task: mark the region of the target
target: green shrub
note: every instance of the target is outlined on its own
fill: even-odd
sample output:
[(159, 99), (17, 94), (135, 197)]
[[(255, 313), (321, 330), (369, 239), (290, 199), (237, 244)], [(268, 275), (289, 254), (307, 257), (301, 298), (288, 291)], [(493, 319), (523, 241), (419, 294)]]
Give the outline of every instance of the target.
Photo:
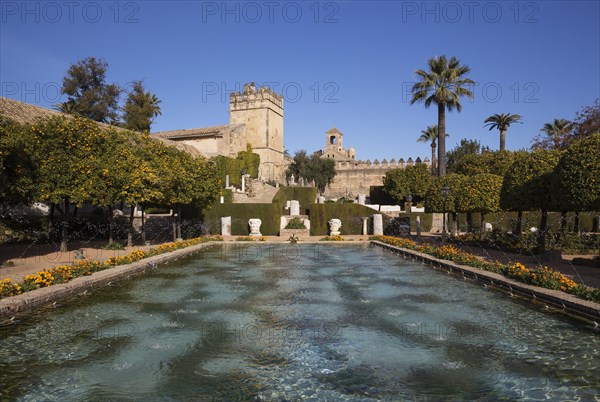
[[(378, 212), (363, 205), (346, 203), (328, 203), (324, 204), (313, 204), (310, 209), (311, 233), (312, 236), (327, 235), (329, 232), (328, 220), (336, 218), (342, 221), (341, 235), (362, 234), (363, 217), (367, 217), (371, 218), (373, 214), (377, 214)], [(383, 214), (384, 227), (390, 219), (390, 218)]]
[(371, 186), (369, 192), (370, 200), (371, 204), (388, 205), (396, 205), (396, 203), (392, 197), (388, 193), (384, 191), (384, 186)]
[(283, 213), (286, 205), (286, 201), (295, 200), (299, 201), (302, 214), (308, 215), (307, 211), (311, 204), (315, 203), (317, 195), (317, 189), (313, 187), (281, 187), (273, 199), (273, 203), (278, 205)]
[(285, 228), (286, 229), (306, 229), (306, 227), (303, 221), (303, 220), (298, 217), (294, 217), (288, 222)]

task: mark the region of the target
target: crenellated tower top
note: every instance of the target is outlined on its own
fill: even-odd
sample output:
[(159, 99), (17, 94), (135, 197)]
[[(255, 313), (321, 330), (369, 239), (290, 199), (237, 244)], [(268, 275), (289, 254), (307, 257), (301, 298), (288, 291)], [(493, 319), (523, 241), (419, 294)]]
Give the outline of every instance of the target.
[(262, 86), (257, 89), (255, 83), (252, 82), (244, 84), (243, 91), (241, 94), (239, 91), (230, 93), (230, 111), (251, 109), (256, 108), (262, 108), (266, 107), (276, 112), (281, 115), (283, 115), (283, 96), (276, 93), (266, 86)]

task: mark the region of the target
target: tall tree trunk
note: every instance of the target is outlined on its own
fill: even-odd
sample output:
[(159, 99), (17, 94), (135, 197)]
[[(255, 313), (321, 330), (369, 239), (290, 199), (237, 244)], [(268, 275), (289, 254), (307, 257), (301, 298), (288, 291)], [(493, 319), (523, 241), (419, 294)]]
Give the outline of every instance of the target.
[(177, 239), (182, 239), (182, 235), (181, 224), (182, 226), (181, 217), (181, 205), (178, 205), (177, 220)]
[(505, 149), (506, 134), (507, 130), (505, 128), (504, 130), (500, 130), (500, 151), (504, 151)]
[(438, 176), (442, 177), (446, 175), (446, 154), (445, 138), (446, 134), (445, 119), (445, 104), (441, 103), (443, 104), (438, 104)]
[(567, 229), (567, 211), (561, 211), (560, 230), (562, 234), (566, 233)]
[(108, 208), (109, 212), (109, 236), (108, 243), (110, 244), (114, 242), (114, 218), (113, 207), (111, 204)]
[(523, 211), (519, 210), (517, 213), (517, 220), (515, 230), (513, 234), (514, 236), (519, 237), (521, 236), (522, 232), (522, 221)]
[(78, 206), (76, 205), (75, 205), (73, 213), (73, 217), (76, 217), (77, 215), (78, 210)]
[(54, 221), (55, 203), (52, 202), (51, 204), (50, 202), (49, 219), (47, 229), (47, 236), (50, 240), (52, 233)]
[(431, 152), (432, 156), (431, 161), (431, 168), (432, 176), (435, 177), (436, 175), (436, 155), (435, 157), (436, 149), (436, 145), (435, 140), (433, 140), (431, 146)]
[(574, 225), (574, 231), (576, 234), (580, 234), (580, 219), (579, 212), (577, 211), (575, 212)]
[(176, 218), (175, 205), (172, 210), (172, 220), (173, 242), (175, 242), (177, 238), (177, 227)]
[(467, 231), (470, 233), (474, 232), (473, 231), (473, 217), (472, 212), (467, 212), (466, 218), (467, 222)]
[(548, 218), (548, 210), (542, 210), (541, 212), (541, 216), (540, 227), (538, 233), (538, 237), (537, 239), (539, 252), (541, 252), (545, 251), (546, 245), (547, 224)]
[(132, 242), (133, 234), (133, 224), (134, 218), (135, 206), (131, 204), (130, 208), (130, 212), (128, 230), (127, 243), (127, 247), (132, 247), (133, 245), (133, 240)]
[(485, 213), (481, 213), (480, 226), (480, 241), (484, 241), (485, 235)]
[(456, 236), (458, 233), (458, 214), (457, 212), (453, 212), (452, 214), (453, 218), (452, 233), (453, 236)]
[(145, 218), (145, 207), (143, 203), (141, 206), (141, 238), (142, 244), (145, 244), (146, 242), (146, 237)]
[(63, 252), (68, 252), (67, 238), (68, 230), (68, 223), (70, 206), (70, 202), (68, 198), (65, 198), (64, 203), (64, 208), (62, 216), (61, 232), (61, 236), (60, 251)]

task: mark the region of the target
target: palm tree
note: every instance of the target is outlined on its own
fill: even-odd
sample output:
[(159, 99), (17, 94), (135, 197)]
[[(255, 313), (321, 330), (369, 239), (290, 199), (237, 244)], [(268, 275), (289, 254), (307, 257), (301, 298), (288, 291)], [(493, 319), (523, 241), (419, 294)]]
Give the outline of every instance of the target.
[(73, 115), (74, 114), (78, 114), (78, 106), (75, 100), (71, 99), (68, 99), (70, 100), (64, 102), (53, 105), (53, 109), (61, 112), (64, 113)]
[[(417, 142), (431, 142), (432, 156), (431, 160), (431, 164), (432, 176), (436, 176), (436, 158), (435, 153), (436, 147), (436, 143), (438, 136), (438, 125), (432, 125), (427, 127), (427, 129), (421, 131), (422, 135), (418, 138)], [(447, 138), (450, 134), (445, 134)]]
[(501, 114), (495, 114), (485, 119), (484, 123), (488, 123), (483, 126), (489, 126), (489, 131), (497, 128), (500, 132), (500, 151), (504, 151), (505, 149), (506, 134), (507, 130), (511, 124), (516, 123), (521, 123), (522, 116), (518, 114), (503, 113)]
[(539, 131), (546, 134), (548, 138), (545, 140), (537, 140), (538, 147), (548, 149), (560, 149), (564, 147), (568, 140), (568, 136), (572, 128), (573, 123), (571, 121), (564, 119), (554, 119), (553, 123), (545, 123), (543, 128)]
[(464, 86), (475, 83), (470, 79), (463, 76), (471, 71), (467, 65), (460, 65), (460, 61), (453, 56), (449, 61), (445, 55), (428, 59), (429, 72), (419, 69), (415, 72), (421, 81), (414, 84), (412, 88), (412, 95), (411, 105), (417, 102), (424, 102), (426, 109), (433, 103), (438, 106), (438, 176), (444, 176), (446, 173), (446, 155), (445, 138), (446, 134), (445, 119), (446, 108), (451, 112), (455, 107), (459, 113), (463, 109), (459, 99), (463, 96), (473, 97), (472, 92)]

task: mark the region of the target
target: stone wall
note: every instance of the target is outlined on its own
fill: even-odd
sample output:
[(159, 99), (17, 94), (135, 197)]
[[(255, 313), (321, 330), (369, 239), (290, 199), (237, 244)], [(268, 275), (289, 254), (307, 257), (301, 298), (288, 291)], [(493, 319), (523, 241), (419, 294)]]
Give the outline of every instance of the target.
[(369, 194), (369, 190), (371, 186), (379, 186), (383, 185), (383, 178), (388, 171), (396, 169), (403, 169), (418, 163), (423, 163), (430, 168), (430, 162), (427, 157), (423, 162), (419, 157), (414, 161), (410, 157), (406, 162), (403, 158), (398, 161), (394, 159), (388, 162), (385, 158), (380, 163), (377, 159), (372, 163), (368, 160), (365, 162), (361, 161), (353, 162), (340, 162), (336, 164), (336, 175), (331, 184), (326, 187), (324, 196), (336, 198), (344, 196), (352, 198), (360, 194)]

